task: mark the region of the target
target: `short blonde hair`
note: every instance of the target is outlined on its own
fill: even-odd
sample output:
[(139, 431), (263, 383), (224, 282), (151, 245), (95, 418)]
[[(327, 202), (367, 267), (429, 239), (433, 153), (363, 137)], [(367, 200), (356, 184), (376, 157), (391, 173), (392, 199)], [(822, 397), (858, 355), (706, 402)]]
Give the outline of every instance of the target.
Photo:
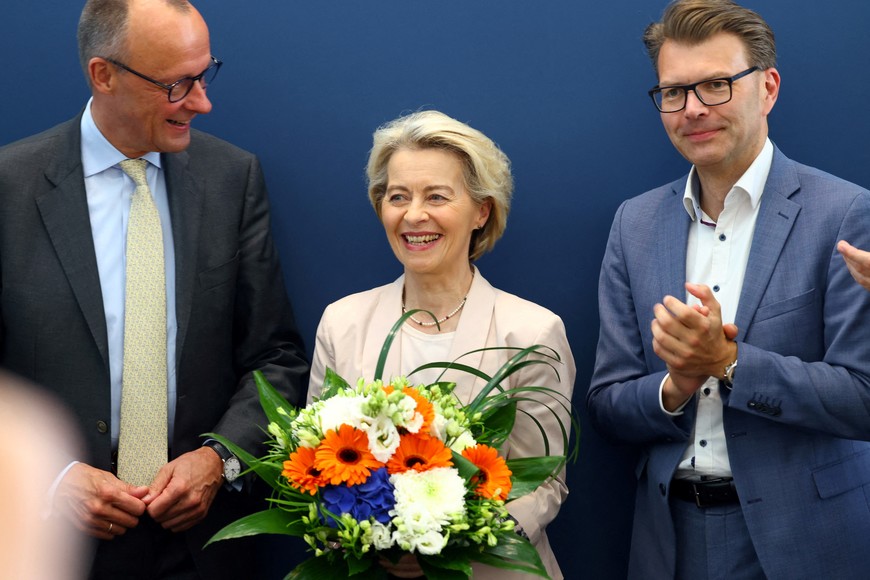
[(469, 259), (473, 261), (492, 248), (505, 231), (513, 189), (513, 180), (510, 169), (510, 161), (494, 142), (479, 131), (438, 111), (426, 110), (398, 118), (378, 128), (373, 135), (373, 146), (370, 152), (367, 169), (369, 199), (379, 218), (381, 217), (381, 207), (388, 184), (387, 166), (393, 154), (399, 150), (439, 149), (449, 151), (457, 155), (462, 163), (466, 189), (473, 200), (480, 205), (490, 200), (492, 205), (488, 220), (482, 228), (473, 233), (469, 250)]

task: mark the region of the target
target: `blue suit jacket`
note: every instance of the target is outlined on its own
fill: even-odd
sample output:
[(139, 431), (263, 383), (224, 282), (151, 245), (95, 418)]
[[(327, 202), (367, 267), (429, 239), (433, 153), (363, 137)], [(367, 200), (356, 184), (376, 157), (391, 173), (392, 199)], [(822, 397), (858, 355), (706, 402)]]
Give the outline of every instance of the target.
[[(765, 573), (770, 578), (868, 578), (867, 556), (870, 551), (870, 379), (870, 294), (852, 280), (834, 245), (841, 238), (865, 248), (870, 247), (870, 194), (857, 186), (792, 161), (776, 150), (762, 199), (736, 318), (739, 362), (732, 391), (722, 388), (724, 425), (730, 461), (747, 525)], [(653, 306), (666, 295), (685, 297), (687, 238), (691, 221), (682, 205), (685, 178), (622, 203), (615, 217), (602, 266), (599, 293), (601, 327), (595, 369), (587, 399), (590, 416), (597, 429), (612, 440), (634, 444), (642, 450), (637, 469), (638, 484), (629, 574), (631, 578), (673, 578), (677, 546), (668, 504), (668, 487), (691, 434), (696, 408), (694, 399), (680, 418), (671, 418), (660, 410), (659, 386), (667, 370), (652, 348)]]

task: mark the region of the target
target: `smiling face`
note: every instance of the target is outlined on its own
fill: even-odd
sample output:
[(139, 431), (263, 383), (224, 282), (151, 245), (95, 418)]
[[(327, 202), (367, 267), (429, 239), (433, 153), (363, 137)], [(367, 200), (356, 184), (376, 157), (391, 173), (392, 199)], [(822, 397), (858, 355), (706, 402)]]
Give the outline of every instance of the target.
[(416, 150), (400, 149), (393, 154), (388, 163), (386, 193), (381, 204), (381, 219), (391, 246), (398, 260), (403, 264), (407, 275), (427, 275), (457, 277), (470, 270), (469, 249), (472, 232), (487, 221), (491, 205), (489, 201), (479, 205), (471, 198), (466, 189), (462, 162), (454, 152), (438, 149), (424, 149)]
[[(190, 121), (198, 114), (207, 114), (212, 106), (199, 82), (195, 83), (187, 97), (176, 103), (169, 103), (166, 90), (115, 66), (102, 58), (93, 58), (89, 64), (94, 96), (92, 111), (96, 124), (105, 137), (120, 151), (130, 158), (140, 157), (148, 152), (179, 152), (190, 144)], [(164, 84), (171, 84), (182, 78), (199, 74), (211, 64), (211, 58), (208, 29), (200, 14), (194, 9), (184, 12), (161, 1), (140, 0), (130, 3), (127, 51), (123, 64)]]
[[(776, 100), (779, 86), (779, 73), (773, 68), (753, 73), (733, 82), (731, 102), (715, 106), (704, 106), (692, 91), (688, 94), (685, 110), (661, 114), (663, 124), (672, 143), (685, 158), (695, 165), (701, 176), (706, 175), (739, 178), (761, 151), (768, 134), (767, 117)], [(659, 86), (684, 85), (715, 78), (730, 77), (750, 67), (744, 44), (736, 35), (720, 32), (703, 42), (693, 45), (679, 43), (669, 39), (664, 42), (658, 57)]]

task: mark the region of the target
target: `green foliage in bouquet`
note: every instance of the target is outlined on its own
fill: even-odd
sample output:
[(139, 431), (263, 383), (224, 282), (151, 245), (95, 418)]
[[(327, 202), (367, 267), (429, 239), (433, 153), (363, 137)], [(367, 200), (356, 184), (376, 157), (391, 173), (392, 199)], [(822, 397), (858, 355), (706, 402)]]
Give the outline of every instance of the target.
[[(427, 578), (438, 580), (471, 578), (471, 562), (547, 576), (536, 548), (514, 531), (515, 521), (508, 515), (506, 504), (529, 493), (560, 472), (567, 461), (576, 459), (579, 430), (570, 401), (555, 389), (535, 384), (505, 389), (501, 384), (511, 375), (531, 365), (547, 365), (558, 379), (559, 354), (543, 344), (522, 348), (496, 347), (472, 351), (508, 350), (514, 353), (493, 376), (457, 361), (427, 363), (411, 373), (430, 368), (460, 371), (487, 382), (471, 403), (463, 406), (453, 394), (455, 383), (438, 380), (431, 384), (414, 386), (403, 376), (384, 383), (382, 378), (387, 355), (397, 332), (415, 310), (405, 313), (392, 328), (383, 345), (372, 382), (361, 379), (354, 386), (327, 368), (321, 398), (302, 410), (290, 405), (257, 370), (254, 374), (262, 406), (268, 420), (268, 454), (258, 458), (218, 434), (207, 434), (223, 443), (273, 489), (269, 508), (234, 522), (213, 536), (209, 542), (267, 533), (302, 537), (315, 555), (292, 570), (285, 578), (312, 580), (343, 576), (364, 580), (388, 577), (380, 562), (396, 562), (404, 555), (413, 553)], [(537, 425), (547, 453), (543, 456), (503, 460), (498, 451), (511, 434), (519, 410)], [(517, 406), (521, 402), (544, 406), (558, 421), (563, 450), (573, 449), (570, 455), (550, 455), (549, 435), (538, 419)], [(561, 416), (570, 417), (570, 425), (564, 425)]]

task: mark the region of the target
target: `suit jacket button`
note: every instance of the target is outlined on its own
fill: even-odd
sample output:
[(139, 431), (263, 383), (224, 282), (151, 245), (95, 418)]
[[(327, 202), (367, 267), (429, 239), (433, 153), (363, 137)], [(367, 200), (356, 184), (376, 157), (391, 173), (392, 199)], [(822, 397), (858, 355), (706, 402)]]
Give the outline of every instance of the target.
[(662, 496), (665, 496), (667, 492), (666, 487), (667, 486), (663, 483), (660, 483), (659, 486), (660, 492)]
[(101, 420), (97, 422), (97, 429), (99, 433), (104, 434), (108, 432), (108, 424), (104, 421)]

